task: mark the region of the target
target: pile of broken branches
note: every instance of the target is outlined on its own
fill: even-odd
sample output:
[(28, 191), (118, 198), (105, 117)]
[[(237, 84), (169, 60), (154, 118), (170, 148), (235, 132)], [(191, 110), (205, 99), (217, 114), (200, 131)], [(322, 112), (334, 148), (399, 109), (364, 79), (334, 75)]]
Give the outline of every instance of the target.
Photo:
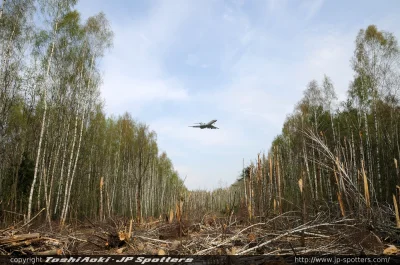
[[(311, 254), (315, 255), (334, 254), (364, 254), (371, 255), (399, 253), (396, 246), (397, 242), (386, 237), (375, 227), (362, 223), (358, 219), (344, 218), (333, 220), (329, 220), (320, 213), (306, 223), (302, 223), (301, 219), (296, 212), (288, 212), (262, 222), (249, 224), (237, 222), (234, 218), (219, 220), (204, 218), (199, 222), (192, 220), (169, 222), (158, 220), (147, 223), (135, 224), (124, 219), (110, 220), (106, 222), (93, 223), (89, 221), (74, 227), (67, 226), (57, 232), (49, 232), (48, 227), (43, 226), (34, 229), (30, 228), (30, 233), (21, 229), (8, 228), (0, 232), (0, 253), (4, 255), (19, 254), (54, 255), (59, 254), (120, 254), (141, 255), (146, 254), (167, 255), (234, 255), (255, 254), (284, 255), (288, 254), (295, 255)], [(390, 227), (390, 232), (395, 234), (399, 232), (397, 228)]]

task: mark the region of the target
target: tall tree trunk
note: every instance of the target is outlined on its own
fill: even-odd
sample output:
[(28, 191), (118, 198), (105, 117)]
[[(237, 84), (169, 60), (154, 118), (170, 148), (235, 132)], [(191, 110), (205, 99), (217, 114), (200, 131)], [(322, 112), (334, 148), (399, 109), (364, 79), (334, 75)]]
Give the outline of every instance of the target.
[(58, 190), (57, 194), (56, 203), (54, 211), (55, 214), (57, 214), (58, 208), (60, 201), (61, 195), (62, 197), (61, 192), (63, 188), (64, 178), (64, 168), (66, 159), (67, 151), (67, 145), (69, 133), (70, 120), (67, 121), (67, 126), (65, 139), (63, 143), (63, 154), (61, 167), (59, 180), (58, 185)]
[[(25, 221), (29, 222), (31, 217), (32, 207), (32, 203), (33, 195), (37, 177), (39, 161), (40, 160), (41, 148), (44, 135), (44, 130), (46, 126), (47, 104), (47, 90), (46, 85), (45, 83), (44, 90), (44, 97), (43, 95), (44, 103), (44, 110), (42, 119), (42, 123), (37, 153), (33, 179), (30, 191), (28, 209), (27, 220)], [(54, 29), (52, 46), (49, 58), (47, 64), (46, 79), (48, 79), (50, 70), (51, 61), (54, 51), (55, 44), (55, 40), (58, 24), (58, 22), (57, 22)]]
[(66, 179), (66, 183), (64, 192), (63, 207), (62, 209), (60, 223), (62, 227), (64, 224), (66, 214), (67, 202), (68, 195), (69, 185), (71, 185), (71, 174), (73, 159), (74, 152), (77, 134), (78, 120), (78, 114), (79, 106), (76, 111), (75, 121), (74, 128), (74, 133), (72, 141), (72, 145), (71, 149), (70, 154)]

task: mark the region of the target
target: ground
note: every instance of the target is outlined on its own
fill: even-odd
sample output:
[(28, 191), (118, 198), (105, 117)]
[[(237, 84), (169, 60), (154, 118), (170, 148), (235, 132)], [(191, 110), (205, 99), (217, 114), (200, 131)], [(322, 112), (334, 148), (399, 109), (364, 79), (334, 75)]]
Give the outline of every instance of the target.
[(153, 255), (231, 255), (242, 254), (299, 255), (342, 254), (357, 255), (364, 254), (368, 255), (397, 254), (397, 249), (399, 230), (393, 226), (383, 231), (382, 227), (378, 228), (369, 223), (350, 218), (343, 218), (327, 221), (323, 214), (319, 214), (305, 223), (294, 213), (289, 212), (275, 217), (251, 220), (238, 219), (234, 216), (229, 217), (212, 214), (204, 215), (200, 220), (176, 220), (152, 219), (138, 223), (125, 218), (110, 218), (101, 222), (87, 220), (66, 225), (61, 229), (58, 223), (52, 223), (51, 227), (47, 222), (36, 223), (29, 226), (10, 226), (0, 231), (0, 250), (2, 255), (19, 254), (47, 254), (84, 255), (88, 254), (117, 255), (121, 254), (138, 255), (148, 254)]

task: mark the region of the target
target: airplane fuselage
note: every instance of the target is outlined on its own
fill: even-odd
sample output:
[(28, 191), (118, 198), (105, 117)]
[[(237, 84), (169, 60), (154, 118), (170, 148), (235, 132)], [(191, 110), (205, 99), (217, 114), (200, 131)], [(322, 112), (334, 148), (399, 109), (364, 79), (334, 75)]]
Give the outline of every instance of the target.
[(205, 125), (210, 126), (218, 120), (213, 120), (211, 121)]
[(195, 126), (190, 126), (188, 127), (193, 127), (203, 129), (207, 128), (208, 129), (219, 129), (213, 125), (217, 120), (211, 120), (210, 122), (206, 123), (199, 123), (199, 125)]

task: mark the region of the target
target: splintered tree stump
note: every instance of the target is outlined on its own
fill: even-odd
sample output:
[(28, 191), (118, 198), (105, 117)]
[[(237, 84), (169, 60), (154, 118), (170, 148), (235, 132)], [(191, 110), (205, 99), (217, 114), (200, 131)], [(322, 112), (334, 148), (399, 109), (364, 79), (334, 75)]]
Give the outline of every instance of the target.
[(121, 237), (121, 234), (117, 234), (111, 233), (113, 234), (109, 233), (107, 241), (106, 246), (112, 248), (119, 248), (126, 244), (125, 240), (125, 237)]

